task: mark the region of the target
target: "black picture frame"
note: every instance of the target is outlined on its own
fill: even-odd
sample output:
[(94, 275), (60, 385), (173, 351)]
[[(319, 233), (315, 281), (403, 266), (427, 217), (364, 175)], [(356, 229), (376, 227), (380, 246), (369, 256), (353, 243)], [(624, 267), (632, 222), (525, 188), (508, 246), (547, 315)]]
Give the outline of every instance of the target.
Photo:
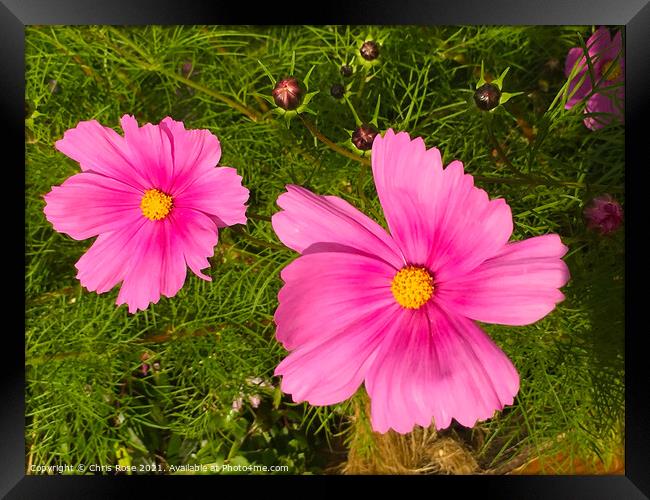
[[(168, 0), (113, 0), (104, 2), (76, 0), (0, 0), (0, 90), (4, 177), (4, 221), (14, 222), (13, 233), (4, 235), (6, 310), (19, 321), (4, 328), (1, 370), (3, 375), (0, 415), (0, 495), (9, 498), (99, 498), (132, 497), (142, 488), (151, 499), (157, 490), (167, 492), (172, 479), (142, 476), (136, 478), (88, 476), (26, 476), (24, 429), (25, 352), (19, 311), (25, 306), (19, 293), (13, 292), (13, 281), (24, 286), (24, 247), (17, 244), (25, 234), (24, 218), (17, 217), (18, 209), (10, 209), (7, 193), (17, 196), (17, 206), (24, 202), (24, 150), (24, 70), (25, 25), (73, 25), (112, 24), (119, 25), (174, 24), (426, 24), (452, 25), (465, 24), (626, 25), (626, 258), (625, 289), (626, 297), (626, 436), (624, 476), (487, 476), (382, 478), (326, 478), (347, 485), (349, 481), (363, 480), (382, 487), (389, 481), (427, 481), (421, 485), (432, 494), (441, 495), (440, 487), (489, 498), (616, 499), (648, 498), (650, 491), (650, 394), (648, 390), (647, 351), (641, 346), (648, 333), (642, 328), (641, 313), (646, 295), (642, 286), (640, 228), (644, 225), (647, 211), (642, 205), (643, 174), (650, 167), (643, 145), (648, 142), (643, 125), (649, 112), (650, 66), (650, 0), (627, 0), (621, 3), (610, 0), (554, 0), (518, 2), (514, 0), (456, 0), (452, 2), (407, 0), (346, 2), (342, 1), (266, 3), (264, 7), (242, 2), (187, 0), (176, 2)], [(247, 477), (245, 488), (254, 488), (253, 495), (267, 495), (267, 489), (254, 482), (282, 480), (267, 476)], [(303, 481), (295, 494), (304, 494), (312, 481), (324, 479), (292, 476), (289, 481)], [(193, 476), (193, 481), (235, 481), (239, 478)], [(186, 494), (192, 495), (196, 483), (181, 481)], [(218, 489), (212, 489), (211, 495), (222, 494)]]

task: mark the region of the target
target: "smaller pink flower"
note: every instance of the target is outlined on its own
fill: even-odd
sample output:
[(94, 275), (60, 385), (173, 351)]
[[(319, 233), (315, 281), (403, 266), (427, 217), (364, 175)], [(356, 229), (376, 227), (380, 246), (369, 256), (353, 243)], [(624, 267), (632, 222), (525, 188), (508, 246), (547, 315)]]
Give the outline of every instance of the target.
[(261, 399), (259, 395), (252, 395), (250, 396), (249, 397), (249, 401), (250, 403), (253, 408), (258, 408), (261, 402)]
[(616, 230), (621, 225), (623, 218), (623, 211), (621, 205), (608, 194), (594, 198), (588, 207), (584, 211), (585, 218), (587, 221), (587, 226), (591, 229), (597, 230), (602, 234), (608, 234)]
[(577, 64), (577, 74), (570, 80), (568, 94), (572, 96), (567, 101), (565, 108), (569, 109), (588, 97), (584, 112), (589, 115), (584, 119), (584, 124), (592, 130), (599, 129), (610, 123), (615, 119), (623, 123), (625, 59), (622, 48), (621, 32), (619, 30), (612, 39), (609, 30), (605, 27), (599, 27), (587, 41), (586, 45), (593, 70), (595, 81), (592, 80), (587, 61), (582, 47), (575, 47), (569, 50), (565, 64), (565, 75), (567, 79)]
[(243, 405), (243, 398), (240, 396), (233, 400), (233, 401), (231, 406), (233, 411), (236, 413), (240, 411), (242, 409)]
[(157, 303), (161, 295), (173, 297), (185, 283), (187, 266), (200, 278), (212, 280), (200, 271), (208, 266), (218, 240), (218, 228), (246, 222), (246, 205), (248, 190), (241, 185), (241, 178), (233, 167), (216, 167), (222, 155), (219, 140), (209, 130), (186, 130), (183, 123), (167, 117), (158, 125), (146, 124), (140, 127), (133, 116), (124, 115), (121, 120), (124, 137), (94, 120), (80, 122), (76, 127), (65, 132), (64, 137), (55, 144), (55, 148), (79, 163), (82, 172), (74, 175), (45, 195), (45, 214), (56, 230), (77, 240), (98, 237), (76, 264), (78, 280), (90, 291), (104, 293), (122, 283), (116, 304), (127, 304), (130, 313), (146, 309), (150, 303)]

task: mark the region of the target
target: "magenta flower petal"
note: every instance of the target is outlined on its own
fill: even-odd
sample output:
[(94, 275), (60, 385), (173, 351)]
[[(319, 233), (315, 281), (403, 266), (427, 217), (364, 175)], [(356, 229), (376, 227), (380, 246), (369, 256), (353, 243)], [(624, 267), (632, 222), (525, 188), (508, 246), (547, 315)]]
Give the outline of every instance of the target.
[(174, 231), (174, 235), (180, 247), (188, 267), (199, 277), (210, 282), (211, 278), (200, 271), (210, 266), (208, 258), (214, 256), (214, 249), (218, 241), (218, 230), (214, 221), (207, 214), (188, 208), (176, 208), (170, 216)]
[(126, 303), (130, 313), (146, 309), (150, 303), (157, 303), (161, 295), (173, 297), (185, 282), (187, 266), (202, 279), (211, 280), (201, 270), (209, 266), (208, 257), (212, 256), (218, 240), (218, 227), (246, 222), (245, 212), (249, 191), (241, 185), (241, 177), (231, 167), (215, 167), (220, 158), (221, 150), (218, 139), (206, 130), (186, 130), (183, 124), (167, 117), (158, 125), (146, 124), (140, 128), (133, 116), (125, 115), (121, 120), (125, 138), (94, 121), (82, 122), (75, 128), (67, 131), (56, 145), (59, 150), (79, 162), (84, 173), (75, 175), (46, 195), (45, 215), (57, 231), (65, 232), (78, 240), (98, 235), (97, 240), (76, 264), (78, 271), (77, 277), (88, 290), (103, 293), (122, 282), (117, 301), (118, 305)]
[(285, 284), (278, 294), (279, 304), (275, 314), (275, 321), (277, 325), (276, 337), (289, 351), (313, 340), (321, 341), (340, 332), (361, 317), (377, 314), (381, 310), (396, 304), (389, 286), (396, 269), (379, 259), (353, 253), (331, 252), (303, 255), (283, 269), (281, 276)]
[(421, 310), (405, 312), (385, 339), (373, 362), (366, 379), (366, 387), (371, 399), (371, 419), (374, 430), (384, 433), (391, 428), (400, 433), (410, 432), (415, 424), (429, 426), (433, 417), (437, 430), (449, 427), (452, 417), (462, 425), (470, 427), (478, 421), (493, 417), (494, 412), (512, 403), (519, 388), (519, 377), (510, 360), (473, 322), (431, 303)]
[(161, 121), (160, 127), (169, 135), (173, 150), (173, 163), (174, 177), (170, 191), (177, 193), (181, 192), (203, 175), (214, 170), (214, 166), (219, 163), (221, 156), (221, 147), (218, 138), (207, 130), (186, 130), (183, 123), (167, 117)]
[(150, 303), (158, 303), (161, 294), (170, 297), (176, 294), (183, 284), (186, 276), (186, 268), (180, 243), (174, 234), (174, 224), (168, 219), (156, 222), (146, 221), (137, 234), (131, 247), (131, 253), (124, 269), (124, 280), (117, 298), (117, 305), (128, 304), (129, 312), (134, 313), (139, 309), (143, 310), (147, 308)]
[(275, 376), (283, 376), (281, 386), (283, 392), (291, 394), (294, 402), (308, 401), (311, 405), (328, 405), (344, 401), (354, 394), (364, 379), (386, 331), (390, 329), (400, 314), (397, 306), (393, 305), (387, 308), (360, 316), (336, 334), (320, 338), (316, 337), (296, 349), (275, 369)]
[(143, 217), (132, 224), (123, 225), (119, 230), (100, 234), (91, 247), (81, 257), (75, 265), (78, 271), (77, 276), (82, 285), (90, 291), (101, 293), (107, 292), (124, 279), (125, 269), (138, 241), (137, 234), (147, 221)]
[(63, 138), (55, 143), (56, 149), (79, 163), (82, 171), (91, 171), (122, 182), (140, 189), (146, 189), (147, 182), (138, 169), (134, 164), (130, 149), (123, 137), (118, 134), (113, 130), (100, 124), (95, 120), (81, 122), (74, 128), (66, 131)]
[[(565, 109), (571, 108), (585, 97), (592, 89), (593, 83), (588, 72), (588, 68), (584, 54), (584, 50), (580, 47), (573, 47), (568, 53), (565, 64), (565, 75), (568, 79), (577, 61), (579, 65), (575, 77), (569, 83), (569, 87), (567, 93), (570, 96), (565, 105)], [(578, 89), (573, 92), (584, 74), (584, 79)]]
[(454, 161), (443, 170), (439, 152), (435, 147), (427, 151), (421, 138), (413, 140), (404, 132), (395, 134), (389, 129), (383, 138), (377, 137), (373, 145), (373, 173), (378, 193), (392, 236), (398, 243), (409, 263), (426, 265), (436, 275), (436, 279), (445, 279), (453, 275), (464, 274), (498, 251), (509, 239), (513, 227), (511, 211), (505, 201), (500, 199), (490, 201), (485, 191), (473, 186), (473, 177), (464, 174), (462, 163)]
[(127, 224), (133, 224), (141, 217), (137, 211), (143, 193), (130, 185), (109, 177), (89, 172), (85, 172), (71, 176), (60, 186), (53, 187), (51, 192), (45, 195), (46, 206), (44, 210), (46, 217), (56, 231), (65, 233), (75, 239), (80, 240), (95, 236), (103, 232), (114, 231)]
[(389, 131), (374, 141), (372, 157), (374, 179), (391, 235), (348, 204), (335, 197), (319, 196), (293, 185), (277, 201), (284, 210), (273, 216), (273, 226), (283, 243), (303, 254), (282, 271), (284, 282), (275, 316), (277, 338), (291, 352), (275, 371), (283, 377), (281, 388), (296, 401), (307, 401), (314, 405), (329, 405), (349, 398), (364, 380), (371, 399), (371, 420), (374, 431), (385, 432), (391, 428), (401, 433), (410, 432), (414, 425), (448, 427), (453, 419), (468, 427), (513, 403), (519, 387), (519, 375), (504, 353), (470, 319), (525, 325), (548, 314), (563, 297), (559, 289), (568, 280), (568, 271), (561, 258), (567, 250), (556, 234), (508, 244), (513, 222), (508, 205), (502, 200), (490, 200), (456, 161), (443, 170), (438, 150), (426, 150), (422, 140)]
[(397, 268), (404, 264), (404, 260), (398, 247), (381, 226), (340, 198), (333, 196), (319, 196), (300, 186), (288, 185), (287, 191), (278, 198), (277, 203), (284, 210), (272, 215), (272, 225), (277, 235), (285, 245), (301, 253), (317, 251), (350, 251), (375, 255)]
[(175, 207), (190, 208), (201, 211), (213, 217), (218, 227), (223, 227), (236, 224), (246, 224), (246, 207), (244, 203), (248, 200), (249, 193), (247, 189), (242, 187), (242, 178), (234, 168), (227, 167), (209, 168), (197, 178), (176, 196)]
[(622, 92), (622, 88), (618, 88), (593, 94), (588, 100), (585, 106), (584, 113), (590, 115), (584, 118), (584, 123), (590, 130), (598, 130), (615, 121), (619, 122), (623, 122), (623, 109), (624, 105), (623, 101), (624, 97)]
[(447, 308), (472, 319), (484, 322), (514, 325), (526, 325), (537, 321), (553, 310), (556, 304), (564, 299), (564, 295), (558, 290), (569, 280), (569, 269), (561, 258), (569, 250), (561, 242), (557, 235), (551, 234), (509, 244), (495, 256), (485, 261), (468, 275), (445, 282), (438, 283), (436, 298)]
[(589, 96), (585, 108), (585, 113), (594, 114), (584, 119), (584, 124), (593, 131), (601, 128), (615, 120), (623, 122), (625, 59), (623, 52), (621, 31), (617, 31), (613, 38), (606, 27), (599, 27), (587, 41), (588, 52), (594, 75), (590, 74), (583, 49), (577, 46), (569, 50), (565, 63), (565, 75), (569, 77), (570, 72), (577, 61), (579, 65), (579, 70), (575, 78), (569, 81), (569, 95), (573, 90), (584, 74), (584, 80), (580, 87), (572, 97), (568, 99), (565, 108), (569, 109)]
[(172, 140), (165, 127), (148, 123), (140, 127), (134, 117), (130, 115), (124, 115), (121, 120), (125, 140), (130, 149), (131, 160), (139, 169), (141, 173), (147, 180), (149, 186), (153, 186), (166, 193), (170, 193), (174, 175), (173, 154), (174, 150)]
[(610, 48), (612, 41), (608, 27), (600, 26), (589, 38), (586, 43), (586, 45), (590, 58), (597, 60), (600, 57)]

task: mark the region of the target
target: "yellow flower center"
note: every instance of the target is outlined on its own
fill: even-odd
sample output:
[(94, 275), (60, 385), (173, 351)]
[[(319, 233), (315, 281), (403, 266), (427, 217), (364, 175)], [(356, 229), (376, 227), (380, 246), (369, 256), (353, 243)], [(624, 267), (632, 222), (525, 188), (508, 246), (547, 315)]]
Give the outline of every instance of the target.
[(605, 77), (607, 81), (612, 81), (620, 77), (622, 73), (622, 68), (620, 62), (616, 62), (613, 60), (608, 60), (603, 63), (602, 69), (602, 73)]
[(391, 283), (391, 290), (397, 302), (402, 306), (409, 309), (417, 309), (424, 305), (431, 297), (434, 291), (433, 278), (427, 270), (421, 267), (407, 266), (398, 271)]
[(140, 206), (143, 215), (151, 220), (162, 220), (168, 215), (172, 208), (173, 204), (172, 197), (156, 189), (148, 189), (145, 193), (141, 201)]

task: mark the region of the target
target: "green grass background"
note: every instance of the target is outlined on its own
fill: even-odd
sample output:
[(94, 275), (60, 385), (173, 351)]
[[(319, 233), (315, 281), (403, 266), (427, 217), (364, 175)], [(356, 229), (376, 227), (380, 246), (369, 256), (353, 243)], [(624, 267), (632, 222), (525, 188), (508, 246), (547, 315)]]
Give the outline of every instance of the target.
[[(483, 326), (514, 362), (521, 376), (521, 390), (513, 406), (469, 430), (456, 425), (443, 433), (465, 442), (484, 471), (505, 471), (529, 456), (600, 459), (608, 464), (623, 443), (623, 229), (605, 238), (587, 231), (581, 212), (592, 197), (608, 191), (623, 202), (624, 160), (624, 126), (615, 124), (593, 133), (582, 124), (582, 105), (565, 112), (566, 88), (563, 67), (567, 49), (584, 43), (594, 28), (586, 26), (540, 27), (218, 27), (214, 26), (84, 27), (29, 26), (26, 30), (26, 465), (127, 464), (161, 466), (204, 463), (288, 465), (290, 473), (325, 473), (344, 461), (353, 426), (349, 425), (350, 401), (324, 409), (294, 404), (278, 391), (273, 371), (286, 352), (275, 340), (273, 319), (282, 268), (297, 255), (280, 244), (268, 220), (286, 183), (299, 183), (318, 193), (339, 195), (384, 224), (369, 168), (346, 144), (356, 123), (350, 107), (328, 94), (332, 83), (350, 84), (350, 103), (361, 120), (370, 121), (378, 104), (378, 128), (404, 130), (441, 149), (445, 163), (458, 158), (491, 197), (504, 197), (513, 209), (516, 239), (557, 232), (570, 249), (566, 259), (572, 274), (564, 302), (544, 320), (526, 327)], [(91, 244), (55, 232), (43, 215), (43, 194), (80, 170), (77, 164), (54, 149), (54, 142), (81, 120), (95, 119), (118, 130), (120, 116), (134, 113), (140, 122), (158, 123), (167, 114), (190, 128), (208, 128), (220, 138), (223, 152), (221, 164), (237, 168), (250, 192), (248, 225), (223, 229), (208, 271), (212, 284), (190, 275), (180, 293), (132, 316), (114, 304), (118, 289), (102, 295), (83, 291), (75, 277), (75, 263)], [(285, 123), (262, 96), (270, 96), (272, 84), (264, 68), (276, 79), (292, 74), (302, 80), (310, 70), (309, 91), (320, 91), (309, 103), (308, 126), (319, 130), (317, 139), (299, 117)], [(482, 65), (493, 78), (510, 66), (504, 90), (524, 92), (486, 118), (470, 101)], [(380, 63), (365, 71), (355, 56), (362, 41), (382, 38)], [(349, 61), (355, 65), (354, 76), (343, 80), (338, 68)], [(243, 408), (233, 413), (232, 401), (242, 394)], [(259, 394), (262, 404), (254, 409), (247, 397)], [(274, 387), (257, 387), (251, 379), (258, 377)], [(149, 371), (141, 372), (145, 352)]]

